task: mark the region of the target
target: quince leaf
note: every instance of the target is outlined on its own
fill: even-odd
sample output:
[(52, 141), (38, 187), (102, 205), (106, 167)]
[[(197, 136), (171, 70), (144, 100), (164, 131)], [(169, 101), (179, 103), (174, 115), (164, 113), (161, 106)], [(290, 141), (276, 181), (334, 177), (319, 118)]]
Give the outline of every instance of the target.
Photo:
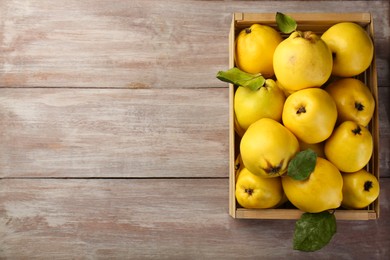
[(293, 248), (297, 250), (309, 252), (316, 251), (322, 248), (329, 243), (333, 236), (337, 230), (336, 219), (333, 213), (331, 213), (328, 211), (317, 213), (306, 213), (302, 214), (301, 218), (296, 222), (295, 227), (293, 242)]
[(291, 177), (296, 180), (303, 180), (307, 179), (314, 170), (315, 168), (317, 159), (317, 155), (314, 151), (310, 149), (306, 149), (306, 150), (300, 152), (296, 154), (294, 158), (289, 162), (287, 171), (287, 175)]
[(297, 22), (291, 17), (282, 13), (278, 12), (277, 11), (275, 19), (279, 29), (282, 33), (284, 33), (288, 34), (296, 30), (297, 26)]
[(243, 71), (236, 67), (234, 67), (226, 71), (219, 71), (216, 76), (219, 80), (226, 82), (231, 83), (235, 85), (246, 87), (254, 91), (260, 89), (265, 83), (265, 78), (260, 74), (253, 74), (247, 73)]

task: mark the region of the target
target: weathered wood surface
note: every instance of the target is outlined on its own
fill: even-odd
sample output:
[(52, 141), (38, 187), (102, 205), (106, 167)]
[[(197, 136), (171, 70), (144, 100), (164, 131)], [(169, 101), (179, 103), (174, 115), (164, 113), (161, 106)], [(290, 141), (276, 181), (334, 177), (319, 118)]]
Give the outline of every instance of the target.
[(215, 80), (215, 71), (228, 68), (228, 34), (233, 12), (371, 12), (374, 18), (376, 51), (380, 86), (388, 86), (389, 74), (389, 1), (226, 1), (135, 1), (87, 1), (71, 0), (59, 2), (50, 0), (1, 0), (0, 5), (1, 26), (0, 31), (0, 44), (2, 53), (0, 57), (0, 86), (29, 87), (110, 87), (133, 88), (192, 88), (223, 87), (227, 85)]
[(2, 126), (0, 138), (0, 177), (228, 177), (228, 90), (223, 88), (185, 89), (178, 91), (174, 89), (160, 89), (156, 90), (142, 89), (83, 89), (40, 88), (36, 89), (0, 89), (0, 125)]
[(379, 99), (379, 106), (378, 110), (379, 114), (379, 124), (380, 122), (379, 133), (380, 142), (379, 146), (380, 168), (381, 176), (386, 177), (390, 177), (390, 87), (386, 88), (380, 88)]
[[(0, 259), (60, 259), (125, 258), (190, 259), (285, 258), (388, 259), (390, 254), (389, 198), (390, 194), (390, 116), (389, 45), (389, 1), (144, 1), (140, 0), (108, 1), (0, 0)], [(292, 250), (291, 243), (294, 221), (234, 220), (228, 214), (228, 86), (215, 78), (216, 71), (228, 68), (228, 32), (233, 12), (277, 12), (372, 12), (375, 23), (375, 41), (379, 88), (381, 202), (381, 218), (376, 221), (339, 222), (338, 232), (330, 244), (320, 252), (305, 254)]]
[(291, 259), (312, 259), (316, 257), (323, 259), (388, 259), (390, 252), (390, 213), (389, 204), (390, 179), (386, 178), (381, 181), (382, 188), (381, 201), (383, 205), (380, 219), (376, 221), (337, 221), (338, 231), (328, 246), (315, 253), (302, 253), (291, 249), (295, 221), (243, 220), (234, 220), (228, 214), (227, 179), (180, 179), (148, 180), (143, 179), (91, 180), (26, 179), (2, 180), (0, 184), (0, 227), (2, 231), (0, 253), (4, 259), (29, 258), (33, 256), (37, 259), (149, 259), (281, 259), (287, 257)]

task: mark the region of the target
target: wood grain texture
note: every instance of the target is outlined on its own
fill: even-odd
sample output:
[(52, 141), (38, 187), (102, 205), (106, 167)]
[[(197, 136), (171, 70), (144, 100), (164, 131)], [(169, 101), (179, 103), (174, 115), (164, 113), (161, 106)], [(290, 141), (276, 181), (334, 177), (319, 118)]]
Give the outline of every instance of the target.
[(388, 220), (390, 216), (389, 202), (390, 178), (381, 180), (382, 189), (381, 200), (383, 205), (381, 218), (376, 221), (338, 221), (337, 233), (328, 246), (315, 253), (302, 253), (291, 249), (295, 221), (265, 220), (235, 220), (228, 215), (227, 179), (176, 179), (154, 180), (133, 179), (123, 180), (70, 180), (42, 179), (26, 180), (20, 179), (0, 180), (0, 229), (3, 233), (0, 237), (0, 258), (9, 259), (33, 257), (37, 259), (97, 259), (101, 258), (130, 259), (260, 259), (264, 258), (279, 259), (287, 257), (291, 259), (310, 259), (314, 258), (327, 259), (386, 259), (390, 254), (390, 225)]
[(378, 95), (379, 101), (379, 105), (378, 109), (379, 115), (379, 121), (380, 125), (379, 130), (379, 152), (380, 176), (386, 177), (390, 177), (390, 87), (386, 88), (380, 88), (379, 97)]
[(0, 11), (1, 22), (0, 33), (0, 87), (98, 87), (109, 88), (113, 87), (128, 88), (202, 88), (227, 86), (215, 79), (216, 71), (228, 68), (228, 34), (233, 12), (371, 12), (375, 22), (375, 40), (379, 86), (389, 86), (389, 1), (202, 1), (147, 1), (141, 0), (113, 1), (109, 0), (89, 1), (70, 0), (59, 3), (51, 0), (2, 0)]
[(223, 88), (193, 89), (185, 89), (178, 91), (171, 89), (150, 90), (138, 89), (40, 89), (0, 89), (0, 177), (218, 177), (228, 177), (228, 90)]
[[(85, 0), (54, 1), (48, 0), (0, 0), (0, 259), (284, 259), (388, 259), (390, 255), (390, 201), (390, 152), (389, 9), (389, 1), (229, 1)], [(236, 220), (228, 215), (228, 85), (215, 79), (216, 71), (228, 68), (228, 35), (233, 12), (372, 12), (375, 24), (375, 41), (379, 88), (381, 219), (373, 221), (338, 221), (338, 232), (327, 247), (315, 253), (303, 253), (291, 250), (294, 220)]]

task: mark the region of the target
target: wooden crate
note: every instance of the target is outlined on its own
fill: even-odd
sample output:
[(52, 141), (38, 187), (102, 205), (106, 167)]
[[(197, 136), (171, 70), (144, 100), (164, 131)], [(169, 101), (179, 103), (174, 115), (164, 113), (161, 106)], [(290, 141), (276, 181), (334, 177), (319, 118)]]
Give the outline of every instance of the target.
[[(233, 99), (236, 86), (230, 84), (229, 89), (229, 142), (229, 152), (230, 156), (229, 161), (229, 213), (233, 218), (248, 219), (298, 219), (303, 212), (298, 209), (282, 207), (274, 209), (245, 209), (239, 206), (235, 198), (235, 159), (239, 152), (239, 139), (234, 130), (234, 120)], [(360, 24), (370, 35), (374, 41), (374, 27), (372, 17), (370, 13), (287, 13), (297, 21), (298, 25), (298, 30), (303, 31), (310, 30), (320, 35), (329, 27), (339, 22), (349, 21)], [(379, 167), (378, 146), (379, 142), (378, 105), (377, 75), (374, 54), (374, 58), (370, 67), (363, 73), (356, 77), (365, 83), (371, 90), (376, 103), (376, 107), (373, 118), (368, 126), (373, 136), (374, 148), (372, 158), (367, 166), (367, 170), (379, 178)], [(229, 36), (229, 68), (235, 67), (234, 58), (234, 46), (235, 38), (241, 30), (255, 23), (265, 24), (277, 29), (275, 18), (275, 13), (234, 13)], [(335, 214), (338, 220), (367, 220), (379, 218), (379, 198), (365, 209), (357, 210), (353, 210), (337, 209)]]

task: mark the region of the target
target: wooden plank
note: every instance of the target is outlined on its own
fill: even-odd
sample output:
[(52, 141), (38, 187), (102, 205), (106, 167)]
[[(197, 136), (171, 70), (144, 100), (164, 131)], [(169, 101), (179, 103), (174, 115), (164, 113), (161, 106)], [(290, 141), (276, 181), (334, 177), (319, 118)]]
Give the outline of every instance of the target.
[(116, 1), (114, 4), (111, 0), (91, 1), (68, 0), (60, 4), (50, 0), (2, 0), (0, 11), (0, 87), (74, 87), (167, 88), (190, 88), (225, 87), (225, 84), (215, 79), (216, 71), (228, 68), (228, 34), (233, 12), (272, 13), (278, 11), (289, 13), (300, 12), (371, 12), (374, 18), (375, 28), (375, 41), (378, 69), (378, 78), (379, 86), (389, 86), (389, 39), (388, 35), (389, 15), (389, 1), (309, 1), (260, 1), (231, 1), (227, 2), (215, 1), (150, 1), (136, 0)]
[(390, 101), (390, 87), (386, 88), (380, 88), (379, 91), (379, 110), (378, 108), (379, 116), (379, 162), (380, 176), (386, 177), (390, 177)]
[(339, 259), (387, 259), (390, 253), (390, 231), (389, 216), (390, 178), (381, 179), (381, 202), (383, 206), (380, 219), (376, 221), (338, 221), (337, 233), (328, 246), (314, 253), (301, 253), (292, 249), (292, 240), (295, 220), (235, 220), (228, 215), (228, 179), (167, 179), (163, 180), (139, 179), (104, 180), (94, 179), (87, 180), (29, 179), (0, 179), (0, 229), (3, 233), (0, 237), (0, 258), (9, 259), (21, 258), (52, 259), (96, 258), (135, 259), (155, 258), (162, 259), (232, 259), (245, 258), (258, 259), (266, 257), (302, 259), (302, 257), (311, 257)]
[(17, 88), (6, 89), (2, 88), (0, 94), (0, 177), (177, 177), (228, 177), (228, 89), (221, 88), (193, 89), (105, 89), (79, 89), (43, 88), (25, 89)]

